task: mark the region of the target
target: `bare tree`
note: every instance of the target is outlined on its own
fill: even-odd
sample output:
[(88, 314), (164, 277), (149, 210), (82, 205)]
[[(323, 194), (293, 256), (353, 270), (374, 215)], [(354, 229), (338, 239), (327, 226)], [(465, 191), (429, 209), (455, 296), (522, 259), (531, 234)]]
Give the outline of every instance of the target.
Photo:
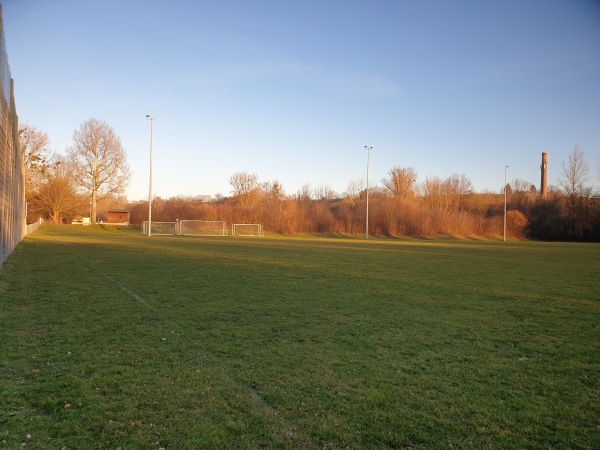
[(81, 205), (81, 199), (77, 194), (71, 178), (71, 168), (68, 160), (59, 155), (55, 155), (48, 161), (48, 165), (43, 182), (32, 199), (33, 206), (39, 211), (51, 219), (53, 223), (61, 223), (64, 217), (75, 212)]
[(586, 221), (586, 203), (585, 199), (591, 195), (591, 188), (586, 186), (589, 180), (589, 167), (580, 148), (577, 144), (569, 155), (567, 164), (563, 161), (561, 166), (563, 176), (559, 182), (565, 193), (567, 204), (569, 223), (569, 228), (572, 236), (574, 237), (581, 233)]
[(75, 183), (82, 188), (90, 192), (92, 205), (92, 224), (96, 223), (96, 214), (98, 196), (103, 197), (107, 195), (123, 193), (129, 182), (131, 175), (127, 160), (125, 151), (122, 146), (119, 138), (111, 127), (106, 122), (92, 118), (82, 124), (79, 129), (74, 132), (73, 139), (73, 146), (69, 148), (68, 154), (72, 165)]
[(337, 195), (330, 186), (326, 185), (319, 185), (313, 189), (312, 198), (316, 200), (329, 200), (334, 199)]
[(413, 200), (415, 196), (415, 185), (417, 177), (416, 170), (412, 167), (402, 167), (394, 166), (388, 173), (388, 177), (384, 177), (381, 181), (393, 197), (399, 197), (408, 200)]
[(282, 184), (277, 180), (272, 181), (274, 182), (267, 182), (263, 184), (263, 188), (266, 198), (270, 200), (281, 201), (285, 199), (286, 195)]
[[(510, 185), (511, 187), (510, 206), (511, 210), (517, 210), (523, 213), (527, 212), (530, 206), (536, 199), (535, 185), (523, 179), (514, 179)], [(532, 186), (534, 189), (532, 192)]]
[(421, 200), (427, 208), (440, 213), (449, 214), (452, 209), (451, 200), (447, 194), (447, 187), (444, 181), (442, 181), (438, 176), (428, 176), (422, 184), (421, 187)]
[(26, 197), (28, 201), (42, 181), (44, 173), (48, 166), (48, 160), (50, 156), (49, 139), (46, 133), (24, 122), (19, 130), (19, 141), (25, 167), (26, 183)]
[(566, 196), (575, 196), (579, 194), (584, 190), (585, 186), (589, 179), (589, 168), (587, 163), (584, 158), (584, 154), (580, 149), (577, 144), (573, 150), (569, 155), (567, 164), (563, 160), (562, 166), (563, 177), (560, 181), (560, 185), (564, 188)]
[(455, 173), (444, 181), (447, 193), (451, 198), (451, 202), (453, 206), (453, 209), (460, 209), (463, 207), (465, 195), (471, 194), (473, 191), (473, 186), (471, 180), (464, 174), (457, 174)]
[(461, 196), (473, 193), (473, 186), (471, 180), (464, 174), (452, 174), (446, 181), (448, 184), (451, 191), (457, 195)]
[(301, 186), (297, 192), (296, 196), (297, 200), (305, 201), (305, 202), (311, 199), (311, 194), (312, 188), (311, 188), (309, 183), (306, 183)]
[(472, 185), (470, 180), (464, 175), (454, 174), (443, 181), (438, 176), (427, 177), (420, 187), (422, 197), (421, 201), (427, 208), (447, 215), (464, 207), (464, 199), (466, 195), (472, 193)]
[(350, 181), (348, 185), (344, 194), (347, 198), (358, 198), (360, 194), (360, 192), (364, 190), (365, 188), (365, 180), (363, 179), (357, 179), (359, 180), (354, 180)]
[(259, 198), (260, 190), (260, 185), (258, 181), (258, 177), (255, 173), (237, 172), (231, 176), (229, 181), (233, 189), (232, 193), (242, 207), (250, 207), (255, 205)]

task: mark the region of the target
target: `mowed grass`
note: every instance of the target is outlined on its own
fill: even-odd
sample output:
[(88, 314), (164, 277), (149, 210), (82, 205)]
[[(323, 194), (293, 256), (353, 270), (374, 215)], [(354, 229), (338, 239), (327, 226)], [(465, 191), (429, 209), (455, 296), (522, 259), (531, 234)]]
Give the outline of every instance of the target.
[(289, 238), (220, 238), (141, 236), (138, 230), (110, 227), (45, 226), (25, 239), (0, 270), (0, 448), (94, 448), (153, 449), (230, 448), (377, 449), (384, 448), (599, 449), (600, 439), (600, 245), (567, 243)]

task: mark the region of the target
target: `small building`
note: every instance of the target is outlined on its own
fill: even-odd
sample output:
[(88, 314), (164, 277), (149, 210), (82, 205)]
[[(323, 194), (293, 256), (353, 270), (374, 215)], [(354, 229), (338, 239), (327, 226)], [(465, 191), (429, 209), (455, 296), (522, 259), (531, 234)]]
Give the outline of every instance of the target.
[(107, 211), (107, 223), (116, 224), (129, 225), (130, 219), (130, 211), (121, 209), (111, 209)]

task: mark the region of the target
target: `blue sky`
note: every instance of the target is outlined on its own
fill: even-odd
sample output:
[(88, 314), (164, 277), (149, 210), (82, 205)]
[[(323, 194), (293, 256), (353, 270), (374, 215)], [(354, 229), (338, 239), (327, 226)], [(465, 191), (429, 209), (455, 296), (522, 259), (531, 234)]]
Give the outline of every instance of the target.
[(342, 194), (351, 181), (366, 179), (366, 145), (372, 146), (370, 184), (380, 181), (393, 166), (414, 166), (421, 181), (432, 174), (445, 178), (456, 172), (470, 177), (477, 191), (501, 189), (507, 164), (509, 181), (519, 177), (539, 186), (541, 153), (549, 152), (549, 184), (559, 185), (560, 165), (577, 144), (585, 154), (594, 185), (599, 186), (600, 156), (600, 2), (591, 0), (415, 1), (264, 1), (2, 0), (4, 29), (19, 118), (48, 133), (53, 149), (62, 153), (71, 144), (73, 131), (90, 116), (108, 122), (120, 137), (134, 175), (127, 193), (130, 201), (148, 198), (149, 124), (144, 115), (154, 116), (153, 185), (155, 196), (230, 194), (229, 176), (240, 171), (256, 173), (261, 181), (281, 181), (287, 194), (295, 194), (302, 184), (325, 185)]

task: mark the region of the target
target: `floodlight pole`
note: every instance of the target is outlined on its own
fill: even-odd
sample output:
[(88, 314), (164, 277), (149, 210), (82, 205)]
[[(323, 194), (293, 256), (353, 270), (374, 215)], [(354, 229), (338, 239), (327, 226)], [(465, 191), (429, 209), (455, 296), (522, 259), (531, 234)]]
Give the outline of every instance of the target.
[(149, 238), (151, 236), (152, 210), (152, 153), (153, 121), (156, 120), (149, 115), (146, 115), (146, 119), (150, 121), (150, 150), (149, 157), (150, 155), (149, 162), (149, 197), (148, 220), (148, 230), (147, 234)]
[(504, 217), (503, 236), (503, 240), (506, 241), (506, 231), (507, 209), (507, 170), (508, 166), (509, 165), (505, 166), (504, 175)]
[(367, 156), (368, 154), (367, 162), (367, 166), (366, 189), (366, 226), (365, 237), (368, 241), (369, 235), (369, 175), (370, 155), (370, 151), (374, 148), (369, 146), (364, 146), (365, 150), (367, 150)]

